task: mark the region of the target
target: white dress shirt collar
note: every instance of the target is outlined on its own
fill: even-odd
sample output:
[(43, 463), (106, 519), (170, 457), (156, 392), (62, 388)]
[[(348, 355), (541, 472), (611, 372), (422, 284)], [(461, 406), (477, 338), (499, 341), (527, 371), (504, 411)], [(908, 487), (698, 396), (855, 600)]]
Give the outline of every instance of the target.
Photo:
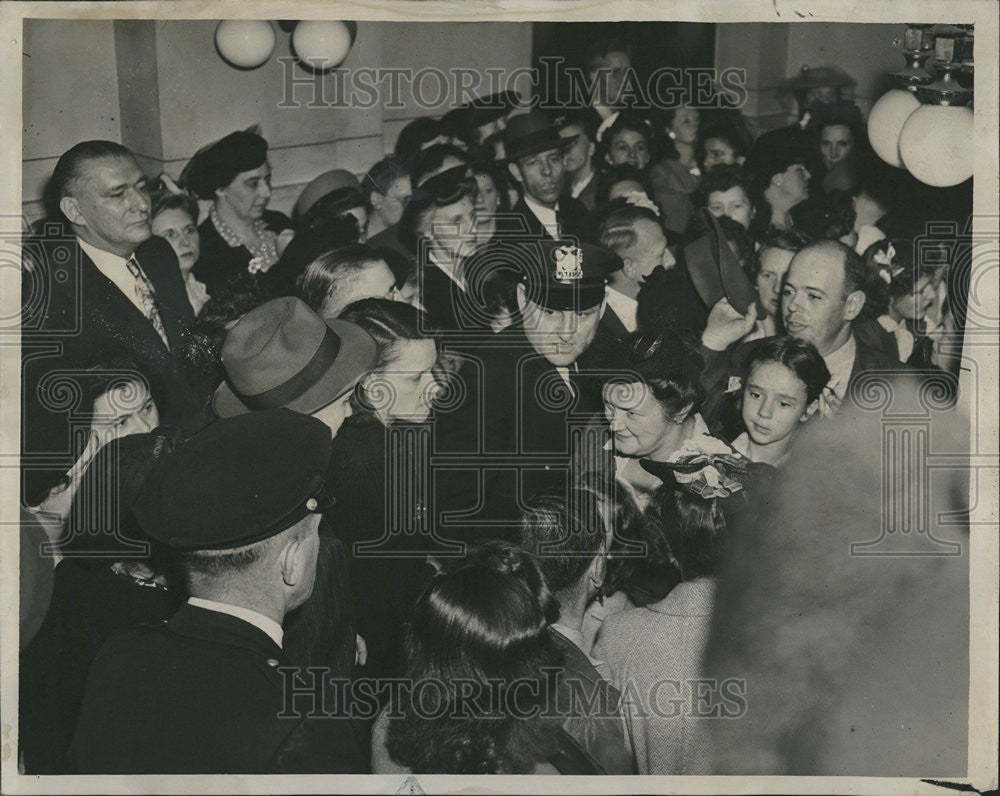
[(628, 296), (609, 285), (606, 289), (607, 306), (605, 311), (613, 310), (628, 332), (635, 332), (637, 328), (637, 311), (638, 305), (637, 300)]
[(256, 627), (265, 633), (281, 648), (283, 641), (283, 629), (279, 624), (270, 618), (256, 611), (243, 607), (192, 596), (188, 598), (188, 603), (194, 606), (236, 617)]
[(558, 202), (554, 208), (549, 208), (542, 205), (525, 192), (524, 197), (525, 203), (529, 209), (554, 239), (560, 236), (557, 218)]
[(841, 347), (823, 357), (831, 376), (828, 386), (832, 389), (838, 399), (842, 401), (846, 393), (856, 355), (856, 342), (853, 333)]
[(126, 264), (126, 259), (110, 252), (99, 249), (77, 237), (77, 241), (83, 251), (93, 262), (97, 269), (119, 289), (144, 316), (146, 312), (135, 290), (136, 281)]
[(431, 250), (429, 258), (433, 266), (437, 267), (443, 272), (464, 292), (466, 288), (464, 281), (458, 273), (455, 265), (449, 260), (445, 261), (438, 258), (433, 250)]

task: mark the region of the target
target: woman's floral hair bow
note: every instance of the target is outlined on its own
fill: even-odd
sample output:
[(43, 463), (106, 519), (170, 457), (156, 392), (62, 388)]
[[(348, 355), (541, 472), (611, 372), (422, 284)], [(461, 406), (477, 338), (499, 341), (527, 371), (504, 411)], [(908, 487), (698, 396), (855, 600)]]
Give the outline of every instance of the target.
[(874, 263), (884, 266), (878, 272), (880, 278), (888, 284), (904, 270), (902, 266), (894, 265), (893, 261), (896, 255), (893, 245), (890, 243), (884, 251), (876, 251), (872, 257)]

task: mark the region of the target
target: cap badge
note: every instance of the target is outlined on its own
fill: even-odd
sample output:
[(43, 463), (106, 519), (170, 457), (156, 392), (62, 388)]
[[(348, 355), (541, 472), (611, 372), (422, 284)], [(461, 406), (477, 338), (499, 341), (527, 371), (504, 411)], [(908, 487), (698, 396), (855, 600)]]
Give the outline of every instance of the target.
[(556, 267), (554, 277), (556, 281), (568, 281), (581, 280), (583, 276), (583, 254), (579, 247), (568, 245), (562, 245), (555, 249), (553, 253)]

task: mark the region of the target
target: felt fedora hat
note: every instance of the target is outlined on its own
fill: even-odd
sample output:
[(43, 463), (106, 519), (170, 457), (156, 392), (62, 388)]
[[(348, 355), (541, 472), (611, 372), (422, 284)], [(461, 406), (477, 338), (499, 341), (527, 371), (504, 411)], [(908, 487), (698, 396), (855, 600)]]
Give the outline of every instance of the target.
[(566, 143), (560, 136), (557, 128), (549, 115), (539, 110), (533, 110), (528, 113), (514, 116), (508, 120), (505, 132), (505, 147), (508, 161), (515, 162), (520, 158), (555, 149), (561, 149)]
[(282, 297), (268, 302), (247, 313), (229, 332), (223, 344), (221, 357), (226, 377), (213, 396), (212, 408), (219, 417), (228, 417), (256, 410), (284, 407), (306, 414), (316, 412), (340, 396), (374, 365), (376, 354), (375, 340), (356, 324), (338, 320), (324, 321), (297, 297)]
[(735, 253), (730, 246), (716, 218), (706, 210), (701, 210), (708, 232), (684, 247), (685, 263), (696, 291), (710, 310), (721, 298), (726, 297), (737, 312), (745, 315), (753, 304), (757, 304), (758, 317), (764, 318), (765, 312), (758, 299), (756, 291)]

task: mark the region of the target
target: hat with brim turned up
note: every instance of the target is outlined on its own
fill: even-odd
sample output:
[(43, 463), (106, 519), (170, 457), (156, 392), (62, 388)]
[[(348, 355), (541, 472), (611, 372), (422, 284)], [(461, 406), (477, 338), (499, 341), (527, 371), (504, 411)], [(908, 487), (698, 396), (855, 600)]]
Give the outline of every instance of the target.
[(687, 269), (698, 294), (708, 308), (712, 308), (724, 296), (737, 312), (745, 316), (750, 306), (756, 303), (759, 317), (764, 317), (765, 312), (758, 300), (757, 293), (743, 269), (739, 259), (730, 246), (716, 218), (706, 210), (702, 210), (707, 233), (686, 246), (684, 252)]

